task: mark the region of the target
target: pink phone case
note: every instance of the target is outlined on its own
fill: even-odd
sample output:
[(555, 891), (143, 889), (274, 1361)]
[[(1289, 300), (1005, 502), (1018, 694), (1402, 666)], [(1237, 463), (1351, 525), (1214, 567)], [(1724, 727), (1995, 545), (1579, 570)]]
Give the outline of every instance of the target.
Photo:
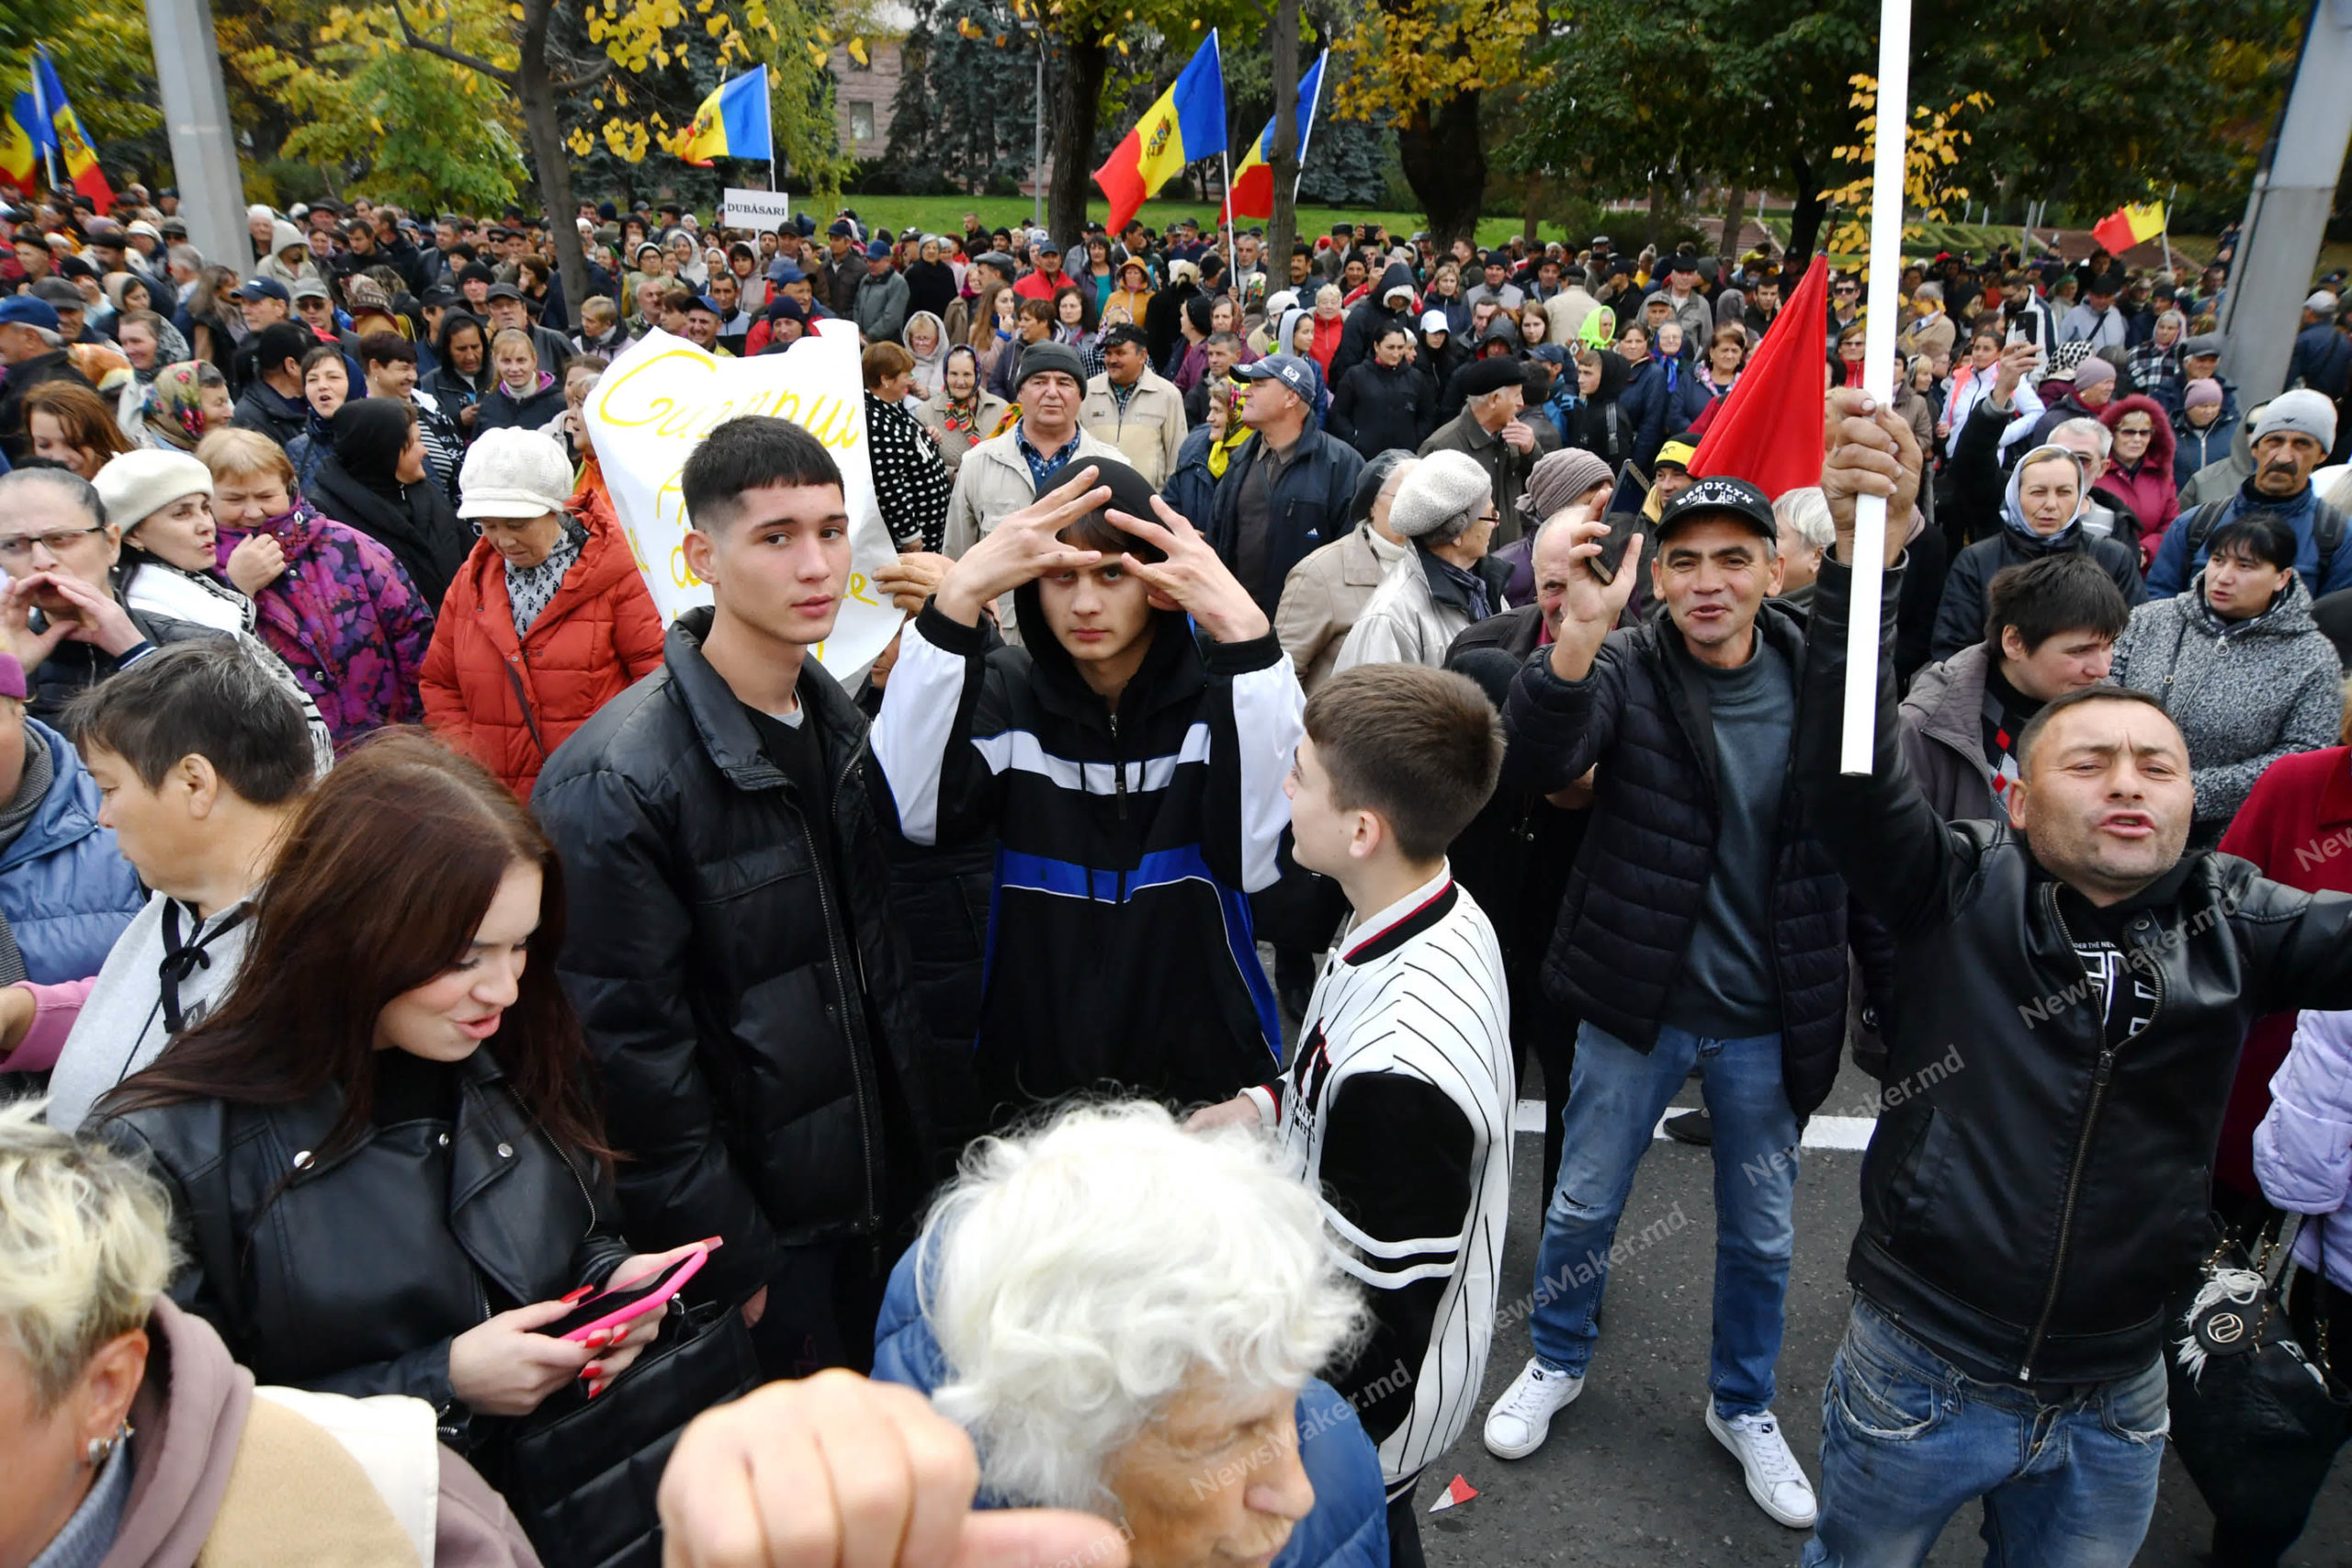
[(663, 1307), (679, 1290), (700, 1270), (707, 1259), (707, 1250), (697, 1249), (677, 1265), (660, 1289), (585, 1325), (562, 1337), (565, 1340), (584, 1343), (588, 1337), (602, 1329), (613, 1328)]

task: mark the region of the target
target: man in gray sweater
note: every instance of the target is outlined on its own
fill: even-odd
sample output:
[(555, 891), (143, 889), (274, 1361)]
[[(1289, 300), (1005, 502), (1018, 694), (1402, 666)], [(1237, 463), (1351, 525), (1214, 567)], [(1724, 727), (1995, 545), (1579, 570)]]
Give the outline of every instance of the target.
[(159, 650), (79, 697), (65, 714), (66, 729), (109, 802), (121, 852), (154, 893), (108, 953), (51, 1068), (48, 1120), (59, 1128), (76, 1129), (100, 1098), (154, 1057), (225, 998), (237, 976), (251, 928), (252, 901), (313, 777), (314, 759), (305, 716), (270, 674), (232, 642), (190, 641)]

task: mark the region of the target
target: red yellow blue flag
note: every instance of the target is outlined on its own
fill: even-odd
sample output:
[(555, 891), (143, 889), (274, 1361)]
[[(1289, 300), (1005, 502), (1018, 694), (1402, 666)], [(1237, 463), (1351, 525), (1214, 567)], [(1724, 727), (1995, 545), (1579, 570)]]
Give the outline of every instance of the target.
[(67, 98), (44, 47), (36, 45), (33, 64), (33, 96), (39, 106), (38, 117), (43, 123), (28, 129), (37, 151), (59, 154), (74, 189), (91, 199), (99, 214), (109, 211), (115, 197), (102, 172), (95, 151)]
[(773, 160), (773, 142), (767, 66), (763, 64), (717, 87), (702, 103), (679, 153), (687, 163), (705, 167), (717, 156), (756, 161)]
[(1092, 177), (1110, 200), (1110, 231), (1114, 234), (1124, 228), (1140, 206), (1189, 163), (1223, 154), (1227, 148), (1226, 115), (1218, 31), (1214, 29), (1170, 88), (1150, 107)]
[[(1273, 208), (1273, 193), (1270, 162), (1274, 144), (1275, 122), (1271, 117), (1260, 137), (1253, 141), (1241, 164), (1235, 168), (1224, 221), (1228, 222), (1237, 218), (1272, 219)], [(1300, 164), (1304, 162), (1317, 112), (1320, 83), (1329, 51), (1323, 51), (1300, 82), (1295, 121)]]

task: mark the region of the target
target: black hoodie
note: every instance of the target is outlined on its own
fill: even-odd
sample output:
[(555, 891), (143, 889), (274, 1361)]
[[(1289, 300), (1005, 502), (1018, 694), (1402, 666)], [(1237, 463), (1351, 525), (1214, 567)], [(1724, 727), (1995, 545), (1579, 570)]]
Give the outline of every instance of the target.
[[(1618, 405), (1630, 372), (1625, 360), (1611, 349), (1600, 351), (1600, 380), (1594, 393), (1573, 409), (1566, 409), (1556, 396), (1544, 408), (1560, 425), (1564, 445), (1591, 452), (1614, 467), (1632, 457), (1635, 430)], [(1573, 365), (1564, 374), (1575, 374)]]
[(1403, 310), (1391, 310), (1385, 302), (1385, 296), (1399, 287), (1413, 291), (1418, 300), (1418, 288), (1409, 270), (1403, 263), (1392, 263), (1383, 273), (1376, 287), (1351, 310), (1329, 367), (1329, 381), (1334, 384), (1356, 364), (1370, 359), (1379, 335), (1392, 325), (1401, 325), (1409, 333), (1416, 330), (1415, 308), (1409, 301)]
[(1068, 650), (1050, 634), (1035, 581), (1015, 591), (1017, 624), (1033, 631), (1029, 648), (988, 649), (983, 627), (964, 626), (929, 606), (907, 627), (873, 734), (878, 812), (910, 845), (948, 849), (989, 835), (1000, 839), (984, 1004), (973, 1059), (985, 1100), (1004, 1113), (1105, 1084), (1178, 1105), (1227, 1099), (1278, 1066), (1282, 1036), (1272, 993), (1255, 953), (1246, 895), (1276, 880), (1275, 850), (1286, 818), (1279, 768), (1249, 761), (1287, 755), (1299, 734), (1303, 695), (1273, 635), (1238, 644), (1196, 643), (1180, 612), (1156, 612), (1152, 646), (1113, 709), (1085, 683)]

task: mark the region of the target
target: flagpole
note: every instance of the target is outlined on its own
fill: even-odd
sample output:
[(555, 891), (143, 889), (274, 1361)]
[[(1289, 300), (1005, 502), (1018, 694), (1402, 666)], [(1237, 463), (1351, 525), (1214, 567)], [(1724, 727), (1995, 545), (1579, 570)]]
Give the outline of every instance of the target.
[(31, 73), (31, 89), (43, 152), (43, 165), (52, 195), (61, 189), (56, 161), (58, 153), (54, 109), (47, 104), (40, 68), (47, 59), (45, 45), (37, 41), (34, 49)]
[[(1908, 114), (1909, 0), (1882, 0), (1876, 95), (1863, 389), (1882, 410), (1893, 404), (1905, 167), (1905, 141)], [(1886, 498), (1867, 495), (1856, 497), (1851, 604), (1840, 771), (1849, 775), (1871, 773), (1878, 707), (1885, 535), (1889, 525)]]
[(1300, 129), (1297, 162), (1294, 180), (1294, 201), (1295, 205), (1311, 140), (1312, 130), (1318, 116), (1320, 91), (1323, 76), (1323, 68), (1328, 60), (1328, 48), (1319, 55), (1316, 67), (1316, 95), (1307, 107), (1307, 118)]
[(2177, 186), (2176, 183), (2171, 186), (2165, 205), (2161, 235), (2165, 257), (2165, 268), (2168, 277), (2174, 273), (2174, 264), (2168, 237), (2170, 209), (2177, 197)]

